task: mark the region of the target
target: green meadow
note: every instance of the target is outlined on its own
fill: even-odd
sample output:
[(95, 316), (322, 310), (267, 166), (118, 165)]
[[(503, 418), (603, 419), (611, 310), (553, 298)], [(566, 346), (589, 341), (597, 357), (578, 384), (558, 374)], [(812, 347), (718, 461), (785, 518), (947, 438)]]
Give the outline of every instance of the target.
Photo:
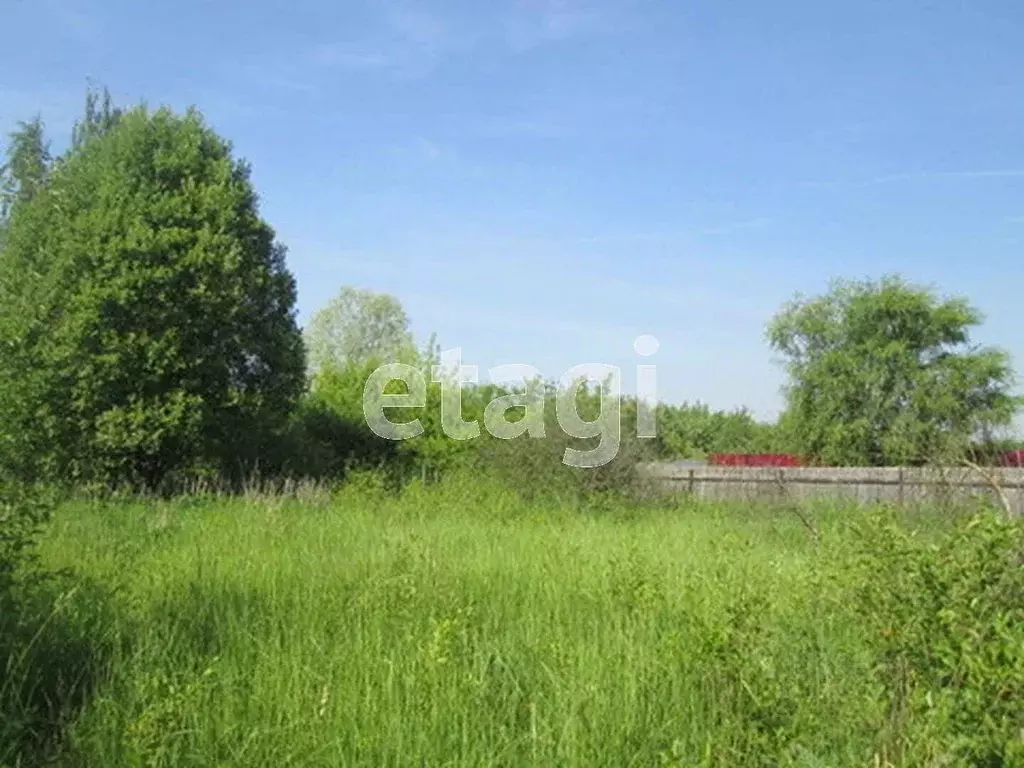
[[(887, 614), (914, 603), (913, 568), (883, 578), (910, 591), (891, 605), (863, 592), (864, 568), (881, 568), (856, 553), (886, 546), (864, 532), (884, 524), (869, 511), (823, 507), (802, 510), (814, 532), (791, 510), (672, 501), (645, 505), (605, 498), (581, 507), (534, 500), (476, 479), (387, 493), (368, 478), (334, 493), (301, 488), (286, 494), (202, 495), (176, 500), (86, 500), (62, 505), (41, 541), (41, 565), (64, 575), (49, 584), (24, 650), (8, 665), (4, 695), (8, 712), (0, 763), (112, 766), (595, 766), (823, 766), (956, 764), (960, 723), (947, 712), (916, 710), (913, 695), (898, 703), (884, 673)], [(930, 542), (955, 536), (956, 525), (922, 516), (892, 522), (894, 532), (923, 527)], [(1005, 760), (1021, 758), (1011, 709), (997, 746)], [(913, 660), (913, 615), (888, 631), (905, 631), (906, 659)], [(973, 524), (1005, 533), (1007, 526), (982, 515)], [(893, 532), (889, 544), (919, 539)]]

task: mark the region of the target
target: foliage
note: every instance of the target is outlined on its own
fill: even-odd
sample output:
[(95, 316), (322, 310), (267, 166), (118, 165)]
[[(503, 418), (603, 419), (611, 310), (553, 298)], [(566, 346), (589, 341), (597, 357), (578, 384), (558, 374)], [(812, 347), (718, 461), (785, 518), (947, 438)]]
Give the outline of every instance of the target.
[(304, 384), (302, 343), (294, 318), (295, 286), (271, 227), (260, 219), (247, 165), (232, 158), (230, 145), (209, 129), (195, 109), (181, 117), (164, 108), (152, 113), (140, 106), (109, 124), (106, 117), (87, 116), (81, 142), (58, 164), (45, 188), (13, 212), (0, 273), (0, 376), (6, 384), (0, 392), (1, 451), (26, 474), (76, 482), (130, 483), (154, 486), (175, 473), (206, 471), (236, 476), (252, 468), (286, 418)]
[(1024, 764), (1024, 591), (1024, 525), (987, 511), (961, 520), (952, 532), (932, 541), (897, 524), (885, 514), (876, 515), (855, 527), (850, 569), (843, 578), (858, 621), (872, 642), (880, 681), (888, 711), (887, 733), (890, 754), (909, 764), (995, 766)]
[(0, 636), (5, 635), (5, 618), (13, 615), (15, 607), (14, 602), (18, 583), (25, 574), (26, 567), (30, 565), (33, 553), (32, 546), (41, 526), (48, 518), (53, 505), (49, 496), (6, 477), (0, 477)]
[(748, 410), (740, 409), (730, 412), (713, 410), (705, 404), (660, 404), (657, 409), (658, 438), (657, 443), (659, 457), (668, 459), (677, 458), (702, 458), (715, 453), (773, 453), (782, 450), (783, 441), (776, 425), (758, 422)]
[[(544, 491), (580, 498), (601, 491), (628, 491), (637, 480), (636, 463), (653, 457), (654, 447), (636, 438), (636, 401), (622, 400), (617, 451), (613, 460), (595, 468), (573, 468), (565, 463), (566, 450), (590, 451), (600, 443), (600, 437), (578, 438), (567, 435), (557, 421), (557, 399), (574, 396), (580, 417), (599, 426), (611, 437), (614, 414), (603, 414), (599, 389), (583, 387), (568, 391), (536, 380), (517, 387), (457, 382), (453, 372), (438, 366), (437, 350), (431, 345), (422, 351), (406, 348), (399, 360), (419, 373), (424, 384), (423, 406), (407, 408), (385, 408), (385, 416), (394, 423), (419, 422), (419, 434), (399, 441), (379, 436), (370, 429), (364, 409), (364, 395), (368, 379), (383, 361), (377, 359), (322, 367), (314, 377), (310, 395), (306, 398), (303, 433), (314, 437), (309, 448), (320, 458), (301, 461), (306, 466), (329, 467), (336, 473), (346, 468), (380, 467), (386, 463), (395, 477), (435, 480), (467, 466), (505, 481), (525, 494)], [(544, 434), (528, 431), (514, 438), (492, 436), (484, 421), (500, 406), (507, 425), (522, 422), (528, 408), (539, 411)], [(388, 394), (407, 394), (406, 382), (392, 380), (383, 391)], [(468, 426), (455, 425), (456, 415)]]
[[(475, 463), (481, 472), (501, 480), (527, 500), (550, 498), (577, 503), (593, 503), (599, 494), (628, 495), (642, 491), (637, 465), (654, 458), (654, 441), (637, 438), (637, 404), (634, 398), (621, 398), (617, 413), (603, 410), (600, 388), (579, 383), (575, 388), (560, 388), (552, 383), (531, 382), (517, 390), (500, 393), (504, 396), (515, 394), (530, 399), (543, 414), (544, 434), (539, 436), (527, 432), (511, 439), (502, 439), (485, 432), (480, 439)], [(572, 400), (581, 418), (599, 426), (605, 439), (615, 441), (616, 451), (610, 460), (597, 466), (573, 466), (567, 459), (567, 451), (589, 452), (598, 448), (603, 436), (581, 438), (569, 434), (558, 421), (557, 404), (559, 397)], [(516, 406), (506, 418), (512, 423), (524, 418), (524, 409)]]
[(394, 362), (414, 346), (407, 316), (399, 301), (391, 296), (344, 285), (335, 298), (313, 315), (305, 334), (310, 370), (314, 375), (326, 367), (340, 368), (349, 365), (363, 365), (370, 361)]
[(109, 90), (105, 87), (101, 93), (90, 87), (86, 95), (83, 117), (75, 123), (72, 132), (71, 142), (73, 150), (81, 149), (88, 141), (111, 132), (119, 123), (124, 114), (124, 110), (114, 104)]
[(1002, 350), (976, 347), (970, 343), (969, 330), (981, 322), (981, 314), (961, 298), (941, 299), (929, 289), (914, 286), (892, 275), (879, 281), (835, 281), (826, 295), (811, 299), (796, 298), (775, 317), (767, 330), (771, 346), (783, 356), (790, 381), (787, 391), (787, 432), (797, 441), (796, 451), (814, 460), (837, 465), (919, 465), (933, 459), (960, 456), (978, 432), (1010, 423), (1020, 401), (1009, 393), (1015, 381), (1008, 357)]
[(333, 393), (316, 392), (305, 395), (292, 415), (279, 446), (280, 456), (268, 470), (294, 480), (303, 479), (332, 483), (345, 479), (351, 470), (387, 468), (395, 477), (406, 474), (398, 465), (395, 444), (380, 439), (367, 429), (364, 422), (344, 418), (332, 405)]
[(51, 166), (52, 158), (46, 138), (44, 124), (39, 116), (30, 121), (18, 123), (18, 128), (9, 135), (5, 161), (0, 168), (0, 225), (8, 218), (16, 206), (27, 202), (33, 198), (45, 185)]
[(292, 428), (289, 433), (291, 447), (285, 468), (287, 475), (320, 479), (341, 479), (349, 470), (387, 467), (394, 476), (406, 475), (407, 468), (400, 466), (398, 444), (380, 437), (370, 430), (362, 411), (362, 397), (367, 378), (378, 365), (371, 361), (360, 365), (352, 364), (339, 367), (329, 366), (321, 369), (313, 380), (311, 391), (304, 397), (292, 420)]

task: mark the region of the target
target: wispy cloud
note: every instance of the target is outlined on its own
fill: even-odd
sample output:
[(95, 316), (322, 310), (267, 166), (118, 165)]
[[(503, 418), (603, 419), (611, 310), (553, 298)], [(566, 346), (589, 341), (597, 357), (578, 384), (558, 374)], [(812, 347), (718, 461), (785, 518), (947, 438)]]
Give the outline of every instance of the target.
[(500, 45), (516, 52), (522, 52), (544, 44), (567, 40), (597, 29), (604, 15), (591, 0), (515, 0), (504, 11), (476, 12), (470, 15), (443, 14), (407, 0), (387, 0), (379, 6), (379, 29), (357, 40), (342, 41), (316, 47), (309, 58), (318, 65), (355, 71), (386, 70), (401, 76), (423, 76), (430, 73), (437, 62), (445, 55)]
[(387, 25), (394, 35), (408, 44), (415, 46), (428, 53), (432, 53), (444, 46), (448, 39), (447, 23), (438, 16), (429, 12), (420, 6), (402, 2), (388, 2), (384, 8), (384, 18)]
[(725, 235), (738, 231), (764, 227), (772, 223), (772, 219), (765, 217), (759, 217), (757, 218), (730, 223), (721, 226), (705, 229), (700, 231), (700, 235)]
[(443, 150), (439, 144), (424, 137), (417, 137), (415, 143), (421, 157), (431, 163), (441, 157)]
[(318, 44), (310, 50), (307, 57), (309, 63), (317, 66), (350, 70), (370, 70), (386, 68), (393, 65), (395, 61), (394, 57), (389, 55), (382, 49), (375, 50), (348, 43)]
[(507, 44), (515, 50), (523, 51), (548, 43), (566, 40), (596, 29), (604, 16), (598, 6), (586, 0), (518, 0), (511, 11), (505, 17), (503, 25)]
[(486, 138), (531, 138), (546, 139), (565, 138), (574, 135), (574, 131), (562, 121), (550, 117), (507, 116), (484, 118), (471, 123), (469, 130), (476, 135)]
[(401, 79), (414, 79), (430, 75), (441, 55), (463, 43), (452, 29), (454, 20), (404, 0), (389, 0), (380, 6), (377, 28), (361, 38), (318, 47), (314, 52), (314, 61), (321, 66), (353, 72), (379, 71)]
[(976, 170), (895, 174), (877, 177), (867, 181), (864, 185), (886, 184), (905, 181), (910, 181), (944, 179), (975, 179), (998, 178), (1013, 178), (1024, 177), (1024, 170), (1012, 169), (1003, 169), (999, 170)]
[(422, 135), (416, 135), (391, 142), (382, 143), (377, 146), (382, 158), (389, 162), (396, 163), (405, 168), (435, 164), (442, 162), (447, 163), (449, 167), (456, 166), (459, 161), (459, 155), (457, 147)]
[(713, 227), (658, 231), (638, 231), (619, 233), (605, 233), (575, 238), (576, 242), (588, 244), (623, 242), (662, 242), (679, 241), (696, 237), (711, 236), (721, 236), (752, 229), (765, 227), (773, 224), (773, 219), (766, 217), (757, 217), (718, 225)]
[[(456, 56), (466, 56), (485, 51), (525, 52), (543, 45), (566, 41), (598, 29), (607, 15), (591, 0), (501, 0), (497, 7), (460, 13), (450, 9), (444, 11), (408, 0), (376, 0), (368, 20), (345, 37), (322, 41), (290, 53), (273, 62), (263, 57), (251, 63), (232, 63), (229, 68), (267, 85), (295, 92), (318, 91), (337, 74), (377, 76), (398, 80), (416, 80), (430, 76), (440, 65)], [(525, 119), (496, 121), (482, 130), (495, 134), (546, 137), (565, 134), (564, 130), (550, 121)], [(80, 2), (84, 0), (45, 0), (49, 2)]]
[(808, 182), (803, 182), (799, 186), (818, 188), (845, 187), (865, 187), (910, 182), (927, 182), (932, 181), (1013, 178), (1024, 178), (1024, 169), (992, 169), (986, 170), (945, 171), (900, 173), (883, 175), (861, 180), (839, 180)]

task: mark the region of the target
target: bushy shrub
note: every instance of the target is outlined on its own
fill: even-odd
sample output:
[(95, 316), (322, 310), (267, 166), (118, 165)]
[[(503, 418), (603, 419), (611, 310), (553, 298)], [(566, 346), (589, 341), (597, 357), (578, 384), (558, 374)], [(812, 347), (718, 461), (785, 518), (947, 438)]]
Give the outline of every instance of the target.
[(656, 442), (659, 456), (667, 459), (690, 458), (702, 458), (713, 453), (766, 453), (787, 452), (788, 441), (780, 426), (775, 424), (758, 422), (749, 410), (741, 409), (729, 412), (712, 410), (707, 404), (660, 404), (657, 409), (658, 435)]
[[(349, 469), (384, 468), (391, 477), (402, 478), (426, 474), (435, 475), (448, 466), (452, 457), (467, 450), (465, 444), (445, 437), (441, 429), (439, 385), (430, 381), (429, 363), (410, 350), (406, 363), (420, 369), (427, 381), (426, 406), (418, 409), (387, 410), (387, 417), (399, 424), (417, 418), (423, 426), (423, 434), (408, 440), (394, 441), (376, 434), (367, 423), (363, 402), (367, 380), (383, 362), (374, 360), (321, 367), (314, 378), (311, 392), (306, 398), (297, 416), (296, 446), (300, 456), (312, 451), (311, 461), (304, 462), (305, 470), (316, 468), (328, 475), (337, 477)], [(401, 382), (395, 380), (386, 387), (387, 394), (403, 394), (406, 390)]]
[(984, 511), (958, 522), (952, 531), (929, 540), (898, 524), (890, 514), (877, 514), (857, 525), (859, 548), (853, 552), (843, 583), (854, 586), (848, 590), (850, 604), (876, 656), (878, 678), (888, 706), (886, 756), (899, 764), (997, 766), (1024, 765), (1024, 524)]
[[(441, 405), (446, 391), (452, 395), (457, 384), (433, 381), (430, 356), (411, 351), (407, 363), (422, 371), (427, 387), (424, 407), (386, 410), (386, 417), (397, 424), (417, 419), (423, 430), (417, 436), (398, 441), (380, 437), (369, 428), (363, 408), (364, 388), (379, 363), (375, 361), (323, 367), (314, 377), (312, 389), (292, 424), (290, 471), (337, 477), (349, 469), (383, 468), (393, 479), (434, 481), (452, 473), (467, 470), (483, 473), (512, 487), (525, 497), (543, 494), (580, 499), (604, 492), (632, 492), (639, 486), (638, 464), (654, 455), (653, 441), (639, 439), (636, 434), (636, 402), (626, 399), (620, 403), (620, 427), (616, 453), (610, 461), (593, 468), (575, 467), (564, 461), (567, 450), (591, 451), (602, 439), (570, 437), (558, 422), (556, 401), (573, 393), (534, 381), (519, 389), (492, 385), (463, 385), (461, 395), (461, 419), (478, 424), (476, 436), (460, 440), (446, 432)], [(491, 434), (484, 423), (488, 406), (499, 398), (530, 398), (531, 407), (543, 409), (544, 436), (529, 432), (509, 440)], [(599, 390), (582, 387), (574, 391), (577, 413), (588, 422), (614, 418), (614, 414), (603, 414)], [(503, 416), (512, 425), (525, 417), (527, 405), (509, 405)], [(405, 384), (396, 380), (387, 385), (388, 394), (406, 393)], [(450, 400), (445, 407), (456, 408)]]
[[(590, 451), (597, 447), (601, 437), (580, 438), (569, 435), (557, 421), (556, 398), (572, 396), (572, 393), (549, 387), (539, 396), (543, 398), (545, 432), (542, 437), (527, 434), (511, 439), (499, 439), (488, 435), (480, 439), (475, 461), (480, 470), (505, 482), (526, 498), (531, 499), (546, 495), (559, 497), (563, 500), (586, 500), (601, 494), (629, 495), (643, 490), (638, 469), (639, 464), (652, 458), (656, 449), (652, 441), (637, 437), (637, 413), (635, 401), (625, 400), (620, 403), (618, 444), (614, 457), (599, 466), (587, 467), (574, 466), (566, 462), (567, 450)], [(612, 419), (615, 415), (602, 413), (599, 391), (580, 386), (574, 393), (578, 413), (584, 420)]]

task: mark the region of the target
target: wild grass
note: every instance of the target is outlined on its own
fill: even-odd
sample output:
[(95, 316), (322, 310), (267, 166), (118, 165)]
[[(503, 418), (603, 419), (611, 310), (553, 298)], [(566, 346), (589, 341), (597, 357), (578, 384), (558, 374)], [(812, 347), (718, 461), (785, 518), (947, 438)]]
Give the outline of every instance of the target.
[[(41, 545), (43, 563), (72, 574), (54, 586), (64, 594), (28, 653), (8, 669), (8, 688), (24, 701), (25, 722), (8, 728), (0, 761), (84, 766), (512, 766), (845, 766), (902, 763), (881, 734), (889, 714), (876, 674), (871, 632), (849, 605), (835, 564), (850, 541), (844, 519), (858, 511), (824, 508), (813, 509), (820, 542), (787, 511), (676, 503), (639, 508), (618, 500), (579, 510), (533, 501), (479, 480), (413, 488), (398, 496), (358, 481), (339, 492), (157, 500), (82, 501), (60, 508)], [(33, 719), (33, 708), (57, 692), (65, 699)]]

